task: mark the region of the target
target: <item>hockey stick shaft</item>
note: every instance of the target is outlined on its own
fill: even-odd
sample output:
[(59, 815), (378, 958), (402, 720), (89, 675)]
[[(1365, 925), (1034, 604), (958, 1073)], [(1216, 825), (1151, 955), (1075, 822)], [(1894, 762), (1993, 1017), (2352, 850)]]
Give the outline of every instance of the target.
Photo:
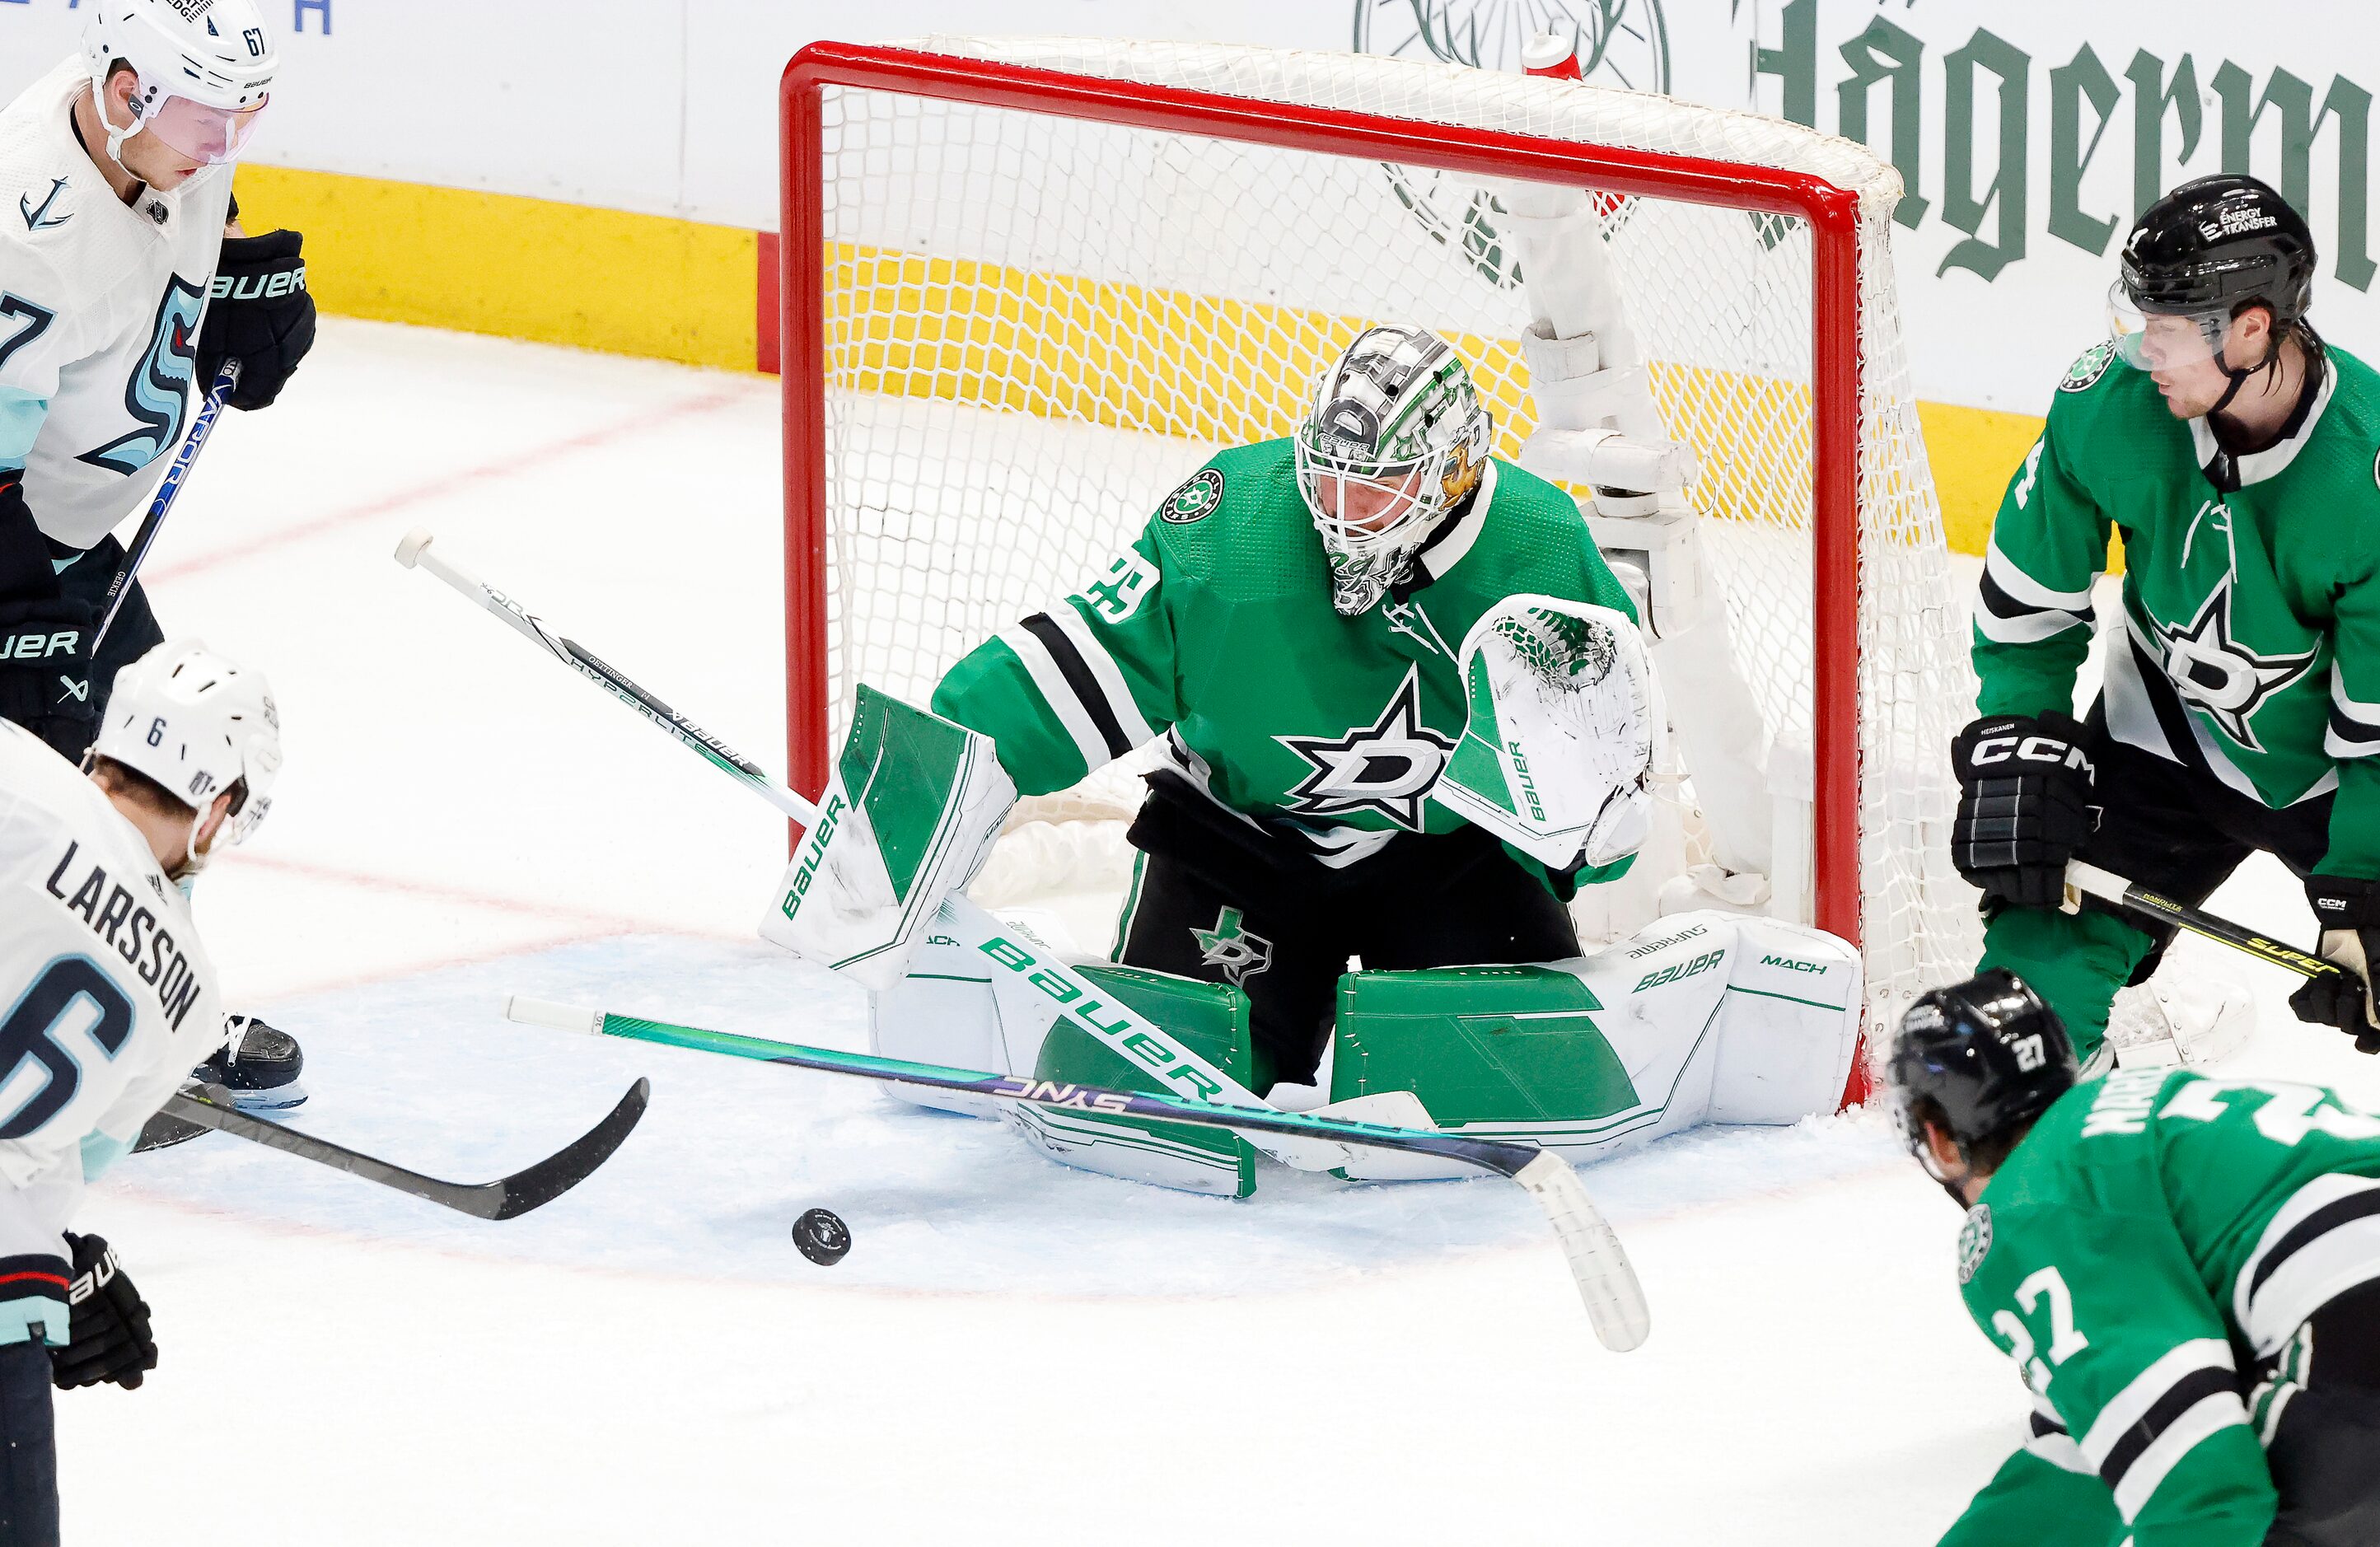
[[(978, 949), (1055, 1001), (1081, 1028), (1136, 1064), (1153, 1068), (1194, 1095), (1242, 1106), (1261, 1106), (1261, 1098), (1149, 1021), (1120, 1004), (1037, 946), (1026, 943), (962, 892), (946, 899), (934, 922), (968, 948)], [(432, 534), (417, 527), (403, 539), (395, 554), (399, 563), (424, 569), (499, 618), (516, 632), (597, 684), (805, 827), (820, 819), (817, 807), (575, 642), (555, 633), (511, 598), (434, 550)], [(1305, 1169), (1326, 1169), (1334, 1162), (1316, 1155), (1293, 1138), (1276, 1138), (1261, 1146), (1285, 1163)]]
[(365, 1180), (483, 1219), (504, 1220), (528, 1212), (569, 1190), (606, 1161), (638, 1123), (649, 1101), (650, 1082), (640, 1078), (599, 1124), (577, 1141), (530, 1166), (495, 1181), (475, 1184), (446, 1181), (237, 1110), (228, 1104), (186, 1089), (169, 1096), (163, 1108), (166, 1115), (357, 1176)]
[(164, 519), (178, 497), (188, 472), (211, 435), (231, 393), (236, 390), (242, 367), (236, 358), (225, 361), (205, 396), (188, 431), (163, 477), (147, 514), (103, 598), (103, 613), (93, 631), (91, 651), (95, 661), (99, 643), (107, 635), (130, 589), (131, 584), (158, 534)]
[(1293, 1136), (1327, 1143), (1424, 1154), (1457, 1161), (1518, 1181), (1536, 1197), (1558, 1232), (1594, 1329), (1607, 1347), (1623, 1352), (1641, 1345), (1649, 1332), (1649, 1311), (1624, 1250), (1562, 1156), (1526, 1145), (1279, 1110), (1201, 1102), (1162, 1094), (1131, 1092), (976, 1071), (788, 1044), (512, 996), (504, 1003), (508, 1020), (580, 1033), (620, 1038), (797, 1068), (1119, 1118), (1156, 1119), (1254, 1133)]
[(2353, 976), (2339, 964), (2277, 941), (2232, 922), (2143, 888), (2121, 876), (2081, 861), (2070, 861), (2065, 877), (2069, 889), (2119, 906), (2145, 918), (2174, 926), (2232, 948), (2260, 961), (2310, 979), (2346, 978)]

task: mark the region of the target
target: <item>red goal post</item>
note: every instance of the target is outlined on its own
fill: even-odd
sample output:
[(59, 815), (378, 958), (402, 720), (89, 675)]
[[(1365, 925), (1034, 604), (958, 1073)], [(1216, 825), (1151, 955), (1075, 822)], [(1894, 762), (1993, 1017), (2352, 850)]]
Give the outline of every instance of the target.
[[(865, 92), (1452, 173), (1581, 187), (1604, 194), (1789, 217), (1809, 231), (1807, 439), (1813, 923), (1856, 943), (1862, 937), (1862, 281), (1878, 241), (1876, 199), (1810, 171), (1209, 91), (914, 47), (819, 42), (789, 62), (780, 83), (783, 132), (781, 277), (788, 751), (793, 786), (814, 796), (827, 779), (834, 708), (830, 673), (830, 268), (828, 101), (834, 92)], [(1089, 552), (1060, 556), (1080, 569), (1097, 559)], [(1533, 81), (1530, 90), (1594, 89)]]

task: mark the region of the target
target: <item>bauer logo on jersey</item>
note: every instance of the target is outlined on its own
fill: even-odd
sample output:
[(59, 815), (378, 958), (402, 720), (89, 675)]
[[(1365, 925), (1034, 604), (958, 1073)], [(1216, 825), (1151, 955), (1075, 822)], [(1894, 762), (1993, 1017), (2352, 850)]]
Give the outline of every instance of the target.
[(1218, 469), (1207, 468), (1201, 470), (1172, 491), (1160, 507), (1159, 515), (1166, 523), (1184, 525), (1198, 521), (1211, 514), (1220, 503), (1225, 487), (1225, 476)]
[(1310, 765), (1311, 770), (1287, 795), (1286, 809), (1295, 814), (1322, 816), (1371, 811), (1409, 830), (1422, 830), (1424, 803), (1457, 743), (1455, 740), (1423, 724), (1419, 719), (1417, 666), (1412, 667), (1371, 725), (1351, 728), (1338, 736), (1275, 736), (1276, 741)]
[(2065, 392), (2082, 392), (2093, 386), (2105, 375), (2117, 354), (2116, 346), (2112, 341), (2103, 341), (2087, 350), (2074, 361), (2059, 383), (2059, 390)]
[(2228, 574), (2215, 587), (2186, 627), (2157, 622), (2156, 632), (2164, 651), (2164, 672), (2183, 702), (2204, 713), (2232, 741), (2253, 754), (2265, 752), (2250, 722), (2265, 703), (2311, 671), (2319, 649), (2276, 655), (2260, 654), (2238, 640), (2233, 620), (2233, 590)]
[(1159, 585), (1160, 574), (1136, 550), (1127, 548), (1112, 562), (1102, 576), (1076, 592), (1073, 599), (1081, 600), (1107, 624), (1120, 624), (1134, 616), (1148, 595)]
[(1990, 1209), (1987, 1204), (1978, 1203), (1969, 1210), (1958, 1239), (1958, 1266), (1959, 1281), (1962, 1287), (1970, 1283), (1986, 1258), (1993, 1243), (1993, 1227)]

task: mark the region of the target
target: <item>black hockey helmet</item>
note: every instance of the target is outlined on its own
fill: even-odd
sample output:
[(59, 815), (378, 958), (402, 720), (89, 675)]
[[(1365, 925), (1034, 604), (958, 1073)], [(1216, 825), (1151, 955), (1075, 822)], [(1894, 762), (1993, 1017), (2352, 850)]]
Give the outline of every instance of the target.
[(2228, 318), (2244, 302), (2258, 302), (2270, 308), (2277, 330), (2307, 315), (2318, 253), (2305, 220), (2272, 187), (2251, 175), (2225, 173), (2193, 179), (2175, 188), (2141, 213), (2123, 247), (2119, 265), (2124, 295), (2143, 312), (2171, 314), (2216, 313)]
[(2079, 1070), (2070, 1038), (2058, 1017), (2031, 987), (2010, 972), (1996, 969), (1920, 997), (1903, 1016), (1888, 1060), (1887, 1074), (1906, 1144), (1931, 1171), (1921, 1118), (1931, 1115), (1947, 1127), (1963, 1155), (2035, 1118), (2078, 1082)]

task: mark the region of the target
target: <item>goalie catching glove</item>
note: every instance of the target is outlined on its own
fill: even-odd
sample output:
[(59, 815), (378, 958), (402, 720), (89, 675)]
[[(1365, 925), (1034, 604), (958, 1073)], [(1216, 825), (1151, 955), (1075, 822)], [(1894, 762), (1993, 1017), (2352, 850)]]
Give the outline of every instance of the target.
[(759, 930), (762, 937), (881, 990), (898, 982), (924, 928), (947, 897), (965, 886), (985, 861), (1017, 793), (988, 737), (861, 685), (851, 726), (819, 808), (819, 818), (808, 831)]
[(1649, 833), (1652, 806), (1653, 720), (1650, 673), (1638, 629), (1625, 614), (1609, 608), (1545, 596), (1521, 595), (1509, 598), (1481, 616), (1463, 641), (1461, 661), (1468, 714), (1465, 731), (1432, 794), (1445, 807), (1558, 872), (1612, 864), (1633, 854)]

